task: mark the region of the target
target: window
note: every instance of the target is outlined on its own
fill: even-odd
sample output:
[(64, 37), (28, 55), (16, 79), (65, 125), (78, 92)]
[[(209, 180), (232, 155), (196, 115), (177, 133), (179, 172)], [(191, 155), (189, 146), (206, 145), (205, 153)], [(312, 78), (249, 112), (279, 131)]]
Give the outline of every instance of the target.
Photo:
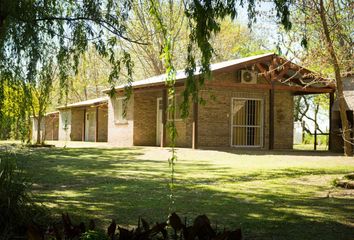
[(263, 103), (261, 99), (243, 99), (232, 99), (232, 123), (231, 127), (232, 135), (232, 146), (242, 146), (246, 147), (251, 146), (262, 146), (263, 124)]
[[(180, 107), (182, 102), (183, 102), (183, 98), (179, 95), (175, 95), (175, 98), (169, 98), (169, 100), (168, 104), (171, 104), (172, 100), (174, 100), (175, 106), (174, 117), (175, 115), (175, 120), (182, 120), (181, 115)], [(172, 112), (168, 112), (168, 120), (172, 120), (173, 118)]]
[(124, 98), (113, 98), (114, 117), (114, 122), (117, 124), (123, 123), (127, 123), (126, 116), (124, 116)]

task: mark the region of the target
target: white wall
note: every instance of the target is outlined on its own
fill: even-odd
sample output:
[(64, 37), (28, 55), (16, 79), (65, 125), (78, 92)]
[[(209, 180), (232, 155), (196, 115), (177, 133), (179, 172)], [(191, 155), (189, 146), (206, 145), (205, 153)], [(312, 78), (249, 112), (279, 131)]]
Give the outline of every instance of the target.
[(112, 98), (109, 99), (108, 104), (108, 142), (110, 145), (124, 147), (129, 146), (133, 146), (133, 134), (134, 118), (133, 114), (134, 106), (134, 97), (133, 94), (130, 98), (127, 108), (127, 122), (122, 124), (123, 123), (116, 123), (114, 117), (114, 109), (113, 105)]
[(59, 137), (58, 137), (60, 141), (70, 141), (71, 127), (71, 111), (70, 109), (68, 110), (60, 110), (59, 113)]
[(294, 123), (294, 132), (293, 139), (294, 139), (293, 143), (296, 144), (302, 144), (303, 140), (303, 132), (302, 123), (299, 121), (295, 122)]

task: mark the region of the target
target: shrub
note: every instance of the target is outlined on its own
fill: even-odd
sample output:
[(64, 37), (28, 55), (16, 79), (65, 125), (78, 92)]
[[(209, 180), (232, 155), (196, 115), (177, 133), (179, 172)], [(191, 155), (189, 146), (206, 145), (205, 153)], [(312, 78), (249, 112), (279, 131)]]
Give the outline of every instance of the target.
[[(303, 140), (303, 144), (314, 144), (314, 135), (313, 135), (306, 133), (305, 132)], [(326, 135), (317, 135), (317, 141), (318, 145), (327, 145), (328, 141), (328, 136)]]
[(31, 183), (26, 177), (23, 170), (18, 167), (13, 154), (7, 153), (5, 155), (1, 156), (0, 161), (0, 229), (0, 239), (8, 239), (19, 233), (24, 231), (27, 224), (35, 220), (36, 216), (43, 216), (43, 209), (33, 204), (30, 193)]
[(83, 240), (109, 240), (109, 239), (106, 234), (102, 231), (89, 230), (89, 231), (83, 234), (80, 239)]

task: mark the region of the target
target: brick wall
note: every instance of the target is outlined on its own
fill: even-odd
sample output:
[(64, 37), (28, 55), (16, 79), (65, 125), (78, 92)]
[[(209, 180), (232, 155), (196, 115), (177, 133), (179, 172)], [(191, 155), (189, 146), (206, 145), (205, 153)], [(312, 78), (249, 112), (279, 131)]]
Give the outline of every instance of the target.
[(150, 89), (146, 91), (135, 91), (134, 96), (134, 145), (151, 146), (156, 146), (156, 136), (157, 114), (157, 98), (162, 96), (162, 90), (151, 91)]
[(98, 108), (98, 142), (107, 142), (108, 138), (108, 109), (107, 105), (103, 105)]
[(274, 100), (274, 149), (293, 149), (293, 120), (294, 122), (293, 115), (294, 107), (293, 96), (291, 92), (283, 91), (275, 91)]
[[(134, 117), (135, 115), (134, 124), (134, 145), (151, 146), (157, 146), (161, 145), (157, 141), (157, 99), (162, 97), (162, 90), (147, 90), (143, 91), (136, 91), (134, 94)], [(191, 147), (191, 121), (189, 117), (188, 119), (184, 120), (176, 120), (176, 127), (178, 134), (176, 141), (176, 144), (181, 147)], [(180, 94), (182, 90), (181, 88), (176, 89), (176, 94)], [(167, 145), (169, 143), (168, 131), (167, 133)]]
[(59, 120), (58, 115), (55, 116), (51, 115), (45, 117), (45, 140), (58, 140)]
[(72, 124), (70, 137), (71, 141), (82, 141), (84, 126), (84, 118), (85, 120), (84, 112), (84, 108), (72, 108), (71, 111), (71, 124)]
[[(205, 87), (201, 90), (200, 94), (206, 101), (206, 105), (199, 105), (199, 147), (230, 147), (231, 143), (231, 102), (232, 98), (244, 98), (261, 99), (263, 102), (263, 137), (262, 148), (267, 149), (269, 146), (269, 90), (265, 89), (258, 89), (251, 85), (246, 88), (238, 88), (231, 85), (237, 81), (235, 72), (215, 73), (212, 81), (207, 81)], [(135, 91), (133, 97), (135, 103), (130, 103), (128, 111), (129, 118), (127, 126), (119, 126), (112, 124), (113, 110), (111, 102), (109, 104), (108, 142), (113, 142), (120, 146), (129, 145), (139, 145), (154, 146), (159, 145), (156, 140), (157, 110), (157, 98), (162, 97), (162, 90), (155, 90), (148, 89)], [(293, 95), (289, 92), (279, 92), (275, 92), (275, 107), (274, 111), (275, 119), (275, 143), (274, 147), (279, 149), (286, 148), (291, 149), (293, 140)], [(176, 121), (176, 125), (178, 133), (177, 142), (177, 146), (184, 147), (191, 147), (192, 141), (192, 120), (193, 112), (190, 110), (190, 117), (185, 120)], [(262, 78), (258, 78), (258, 83), (265, 84), (266, 80)], [(182, 88), (178, 88), (177, 94), (181, 92)]]
[[(339, 152), (343, 153), (344, 151), (344, 144), (342, 135), (340, 127), (342, 125), (341, 123), (340, 112), (338, 111), (333, 110), (332, 113), (332, 120), (331, 118), (332, 124), (332, 130), (330, 135), (331, 141), (331, 151), (335, 152)], [(354, 127), (352, 124), (352, 132), (351, 134), (353, 138), (354, 132)], [(347, 116), (348, 115), (352, 112), (347, 112)], [(354, 114), (352, 117), (353, 117), (354, 120)], [(350, 116), (347, 117), (350, 118)], [(354, 148), (353, 151), (354, 153)]]
[[(214, 73), (213, 80), (206, 82), (205, 88), (201, 91), (200, 96), (207, 101), (205, 105), (199, 105), (199, 147), (231, 147), (231, 106), (233, 98), (240, 98), (261, 99), (263, 103), (263, 127), (262, 132), (263, 136), (262, 148), (267, 149), (269, 145), (269, 90), (259, 89), (253, 89), (254, 85), (250, 85), (245, 88), (239, 88), (231, 86), (234, 83), (239, 82), (234, 71), (229, 72)], [(258, 78), (258, 83), (263, 84), (267, 82), (262, 78)]]

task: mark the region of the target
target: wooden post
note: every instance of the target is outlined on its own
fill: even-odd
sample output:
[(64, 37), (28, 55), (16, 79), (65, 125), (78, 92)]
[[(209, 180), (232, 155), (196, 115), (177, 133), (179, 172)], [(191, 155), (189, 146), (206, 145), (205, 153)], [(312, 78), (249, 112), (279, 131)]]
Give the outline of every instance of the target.
[(167, 132), (166, 134), (167, 112), (167, 98), (168, 100), (167, 93), (167, 89), (163, 89), (162, 92), (162, 125), (160, 141), (160, 146), (162, 147), (166, 147), (166, 140)]
[(270, 90), (269, 91), (269, 150), (275, 149), (274, 148), (274, 83), (275, 82), (271, 81), (271, 86), (272, 86)]
[(95, 142), (98, 142), (98, 105), (96, 108), (96, 112), (95, 116), (96, 114), (96, 119), (94, 120), (96, 120), (95, 135)]
[(332, 125), (332, 110), (334, 102), (334, 93), (332, 92), (333, 93), (329, 93), (329, 99), (330, 97), (329, 106), (329, 133), (328, 138), (329, 136), (328, 143), (328, 150), (331, 151), (332, 149), (332, 133), (333, 135), (332, 130), (333, 126)]
[(317, 130), (315, 126), (314, 137), (314, 149), (316, 152), (317, 148)]
[(55, 119), (53, 116), (52, 121), (52, 140), (54, 140), (54, 130), (55, 128), (54, 123), (54, 119)]
[(198, 102), (194, 101), (193, 102), (193, 116), (192, 133), (192, 149), (197, 149), (198, 147), (198, 110), (199, 106)]
[(83, 118), (83, 122), (82, 137), (82, 141), (85, 141), (85, 135), (86, 121), (86, 107), (84, 110)]

